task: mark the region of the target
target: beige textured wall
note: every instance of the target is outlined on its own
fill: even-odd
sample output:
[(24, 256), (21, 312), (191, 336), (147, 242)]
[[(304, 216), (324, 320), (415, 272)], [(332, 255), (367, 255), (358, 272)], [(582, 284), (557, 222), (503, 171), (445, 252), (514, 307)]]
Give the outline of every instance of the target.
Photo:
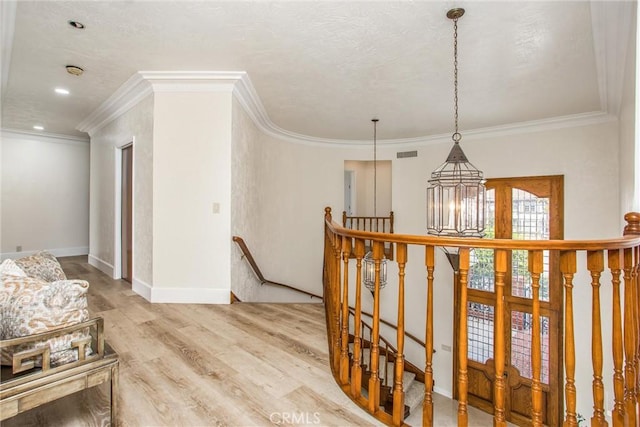
[(153, 231), (152, 227), (153, 187), (153, 95), (150, 95), (121, 116), (91, 134), (90, 203), (90, 257), (105, 270), (113, 269), (115, 233), (114, 225), (115, 217), (115, 160), (116, 148), (135, 140), (134, 149), (134, 236), (134, 257), (133, 261), (134, 283), (150, 284), (152, 280)]
[[(259, 238), (259, 222), (255, 219), (260, 210), (261, 193), (260, 188), (260, 174), (262, 159), (262, 135), (238, 101), (234, 99), (232, 115), (232, 153), (231, 170), (232, 174), (231, 193), (231, 226), (232, 234), (242, 237), (252, 252)], [(236, 243), (230, 240), (231, 252), (231, 290), (243, 301), (257, 301), (260, 288), (260, 284), (255, 275), (248, 265)], [(260, 257), (255, 253), (257, 263), (266, 262), (262, 253)]]

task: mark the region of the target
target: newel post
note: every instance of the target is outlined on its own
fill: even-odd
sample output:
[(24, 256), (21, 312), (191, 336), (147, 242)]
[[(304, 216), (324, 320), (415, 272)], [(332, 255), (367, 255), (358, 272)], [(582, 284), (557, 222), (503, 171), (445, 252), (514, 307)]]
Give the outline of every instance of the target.
[[(636, 425), (640, 420), (640, 281), (639, 277), (640, 263), (640, 246), (624, 249), (624, 269), (625, 291), (624, 295), (625, 301), (625, 314), (624, 343), (626, 364), (625, 369), (625, 407), (630, 425)], [(640, 212), (629, 212), (623, 217), (627, 223), (622, 234), (626, 236), (632, 235), (640, 236)]]
[(630, 212), (623, 216), (628, 225), (625, 226), (623, 234), (625, 235), (640, 235), (640, 212)]

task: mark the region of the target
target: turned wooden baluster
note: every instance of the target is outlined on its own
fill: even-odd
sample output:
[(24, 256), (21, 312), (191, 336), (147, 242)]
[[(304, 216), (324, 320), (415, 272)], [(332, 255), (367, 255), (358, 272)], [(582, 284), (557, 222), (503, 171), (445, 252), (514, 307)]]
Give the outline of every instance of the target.
[(343, 272), (342, 310), (341, 350), (340, 363), (340, 381), (343, 386), (349, 383), (349, 350), (348, 346), (349, 342), (349, 303), (348, 299), (349, 287), (348, 281), (349, 273), (349, 260), (351, 252), (351, 239), (347, 237), (342, 237), (342, 244)]
[(393, 396), (393, 425), (401, 425), (404, 417), (404, 396), (403, 383), (404, 361), (404, 338), (405, 328), (404, 324), (405, 314), (405, 309), (404, 304), (405, 294), (404, 290), (405, 286), (405, 268), (407, 260), (407, 245), (403, 243), (396, 244), (397, 256), (397, 260), (399, 271), (398, 276), (399, 280), (398, 285), (398, 309), (397, 332), (397, 351), (395, 363), (395, 370)]
[(423, 426), (430, 427), (433, 425), (433, 368), (432, 364), (433, 354), (433, 286), (435, 262), (435, 251), (433, 246), (425, 246), (425, 263), (427, 270), (427, 296), (426, 307), (427, 311), (426, 316), (425, 354), (425, 388), (423, 406)]
[(374, 298), (372, 328), (371, 348), (370, 352), (371, 358), (371, 364), (370, 368), (371, 374), (368, 388), (369, 394), (368, 409), (372, 414), (379, 410), (380, 402), (380, 395), (379, 362), (379, 349), (380, 297), (380, 266), (383, 255), (383, 243), (376, 241), (372, 243), (373, 245), (373, 258), (375, 267)]
[(467, 303), (467, 292), (469, 261), (469, 248), (459, 248), (459, 276), (460, 298), (459, 328), (458, 345), (458, 405), (457, 418), (458, 426), (464, 427), (468, 426), (468, 413), (467, 409), (468, 403), (468, 372), (467, 368), (468, 358), (467, 350), (468, 346)]
[(495, 289), (496, 299), (494, 321), (494, 352), (495, 370), (494, 393), (494, 426), (506, 426), (505, 409), (506, 390), (505, 377), (505, 354), (506, 350), (504, 321), (505, 317), (504, 298), (505, 277), (507, 269), (507, 251), (499, 249), (495, 250)]
[(575, 373), (575, 349), (573, 303), (573, 279), (576, 272), (576, 251), (562, 251), (560, 257), (560, 269), (564, 278), (565, 298), (565, 349), (564, 353), (565, 361), (565, 372), (566, 376), (565, 387), (566, 416), (564, 422), (564, 427), (577, 427), (576, 400)]
[(620, 250), (608, 250), (608, 266), (610, 270), (612, 278), (612, 290), (613, 294), (612, 301), (612, 348), (614, 367), (613, 383), (614, 387), (614, 408), (612, 412), (612, 423), (614, 427), (623, 427), (625, 415), (624, 403), (624, 378), (622, 369), (623, 363), (622, 315), (620, 293), (620, 277), (621, 273), (620, 262)]
[(603, 251), (587, 251), (587, 267), (591, 274), (592, 280), (592, 351), (593, 376), (592, 389), (593, 393), (594, 411), (591, 420), (591, 426), (598, 427), (608, 426), (605, 416), (604, 407), (604, 385), (602, 380), (603, 360), (602, 334), (601, 327), (600, 283), (600, 279), (604, 266), (604, 255)]
[(625, 415), (629, 426), (636, 426), (636, 407), (637, 399), (635, 391), (637, 385), (635, 367), (636, 335), (634, 308), (635, 306), (634, 289), (631, 272), (632, 272), (633, 256), (631, 247), (623, 250), (624, 256), (624, 280), (625, 284), (624, 291), (624, 342), (625, 364), (625, 393), (624, 397), (625, 407)]
[[(633, 264), (631, 281), (632, 280), (634, 292), (635, 333), (636, 341), (635, 354), (635, 389), (634, 393), (636, 402), (636, 418), (640, 423), (640, 277), (640, 247), (633, 248), (635, 260)], [(640, 213), (636, 212), (631, 212), (626, 214), (624, 218), (627, 223), (624, 229), (624, 235), (640, 235)]]
[(541, 368), (541, 341), (540, 300), (539, 296), (540, 284), (540, 276), (543, 270), (543, 251), (528, 251), (528, 257), (529, 271), (531, 275), (532, 283), (532, 316), (533, 318), (531, 360), (532, 366), (532, 386), (531, 390), (532, 394), (532, 426), (543, 426), (542, 401)]
[(635, 367), (636, 379), (635, 384), (636, 406), (636, 417), (640, 422), (640, 276), (640, 245), (634, 248), (635, 259), (632, 279), (635, 295), (635, 303), (634, 307), (636, 323), (636, 350)]
[(362, 381), (362, 363), (361, 359), (362, 355), (361, 312), (361, 305), (362, 261), (364, 254), (364, 241), (358, 238), (355, 242), (356, 267), (355, 298), (354, 329), (354, 338), (353, 357), (351, 377), (351, 395), (357, 398), (361, 395)]

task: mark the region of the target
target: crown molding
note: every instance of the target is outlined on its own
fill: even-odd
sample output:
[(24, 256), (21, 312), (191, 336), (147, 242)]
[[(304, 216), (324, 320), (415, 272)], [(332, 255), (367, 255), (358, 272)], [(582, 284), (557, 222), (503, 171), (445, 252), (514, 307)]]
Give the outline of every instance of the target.
[(57, 143), (78, 144), (86, 144), (90, 142), (89, 138), (46, 132), (33, 132), (16, 129), (6, 128), (1, 128), (2, 138), (9, 137), (42, 141), (47, 142)]
[(159, 92), (232, 92), (237, 82), (242, 80), (246, 76), (246, 72), (238, 71), (225, 72), (225, 71), (142, 71), (137, 73), (150, 84), (154, 93)]
[[(151, 93), (184, 92), (230, 92), (243, 108), (254, 123), (263, 133), (288, 142), (317, 146), (370, 146), (370, 140), (351, 140), (322, 138), (291, 132), (276, 125), (271, 121), (247, 73), (243, 71), (217, 72), (205, 71), (142, 71), (135, 74), (97, 109), (78, 125), (77, 129), (91, 134), (127, 111)], [(469, 130), (463, 132), (465, 139), (469, 140), (549, 130), (570, 127), (584, 126), (617, 120), (615, 116), (602, 111), (579, 114)], [(409, 138), (380, 140), (380, 145), (392, 145), (399, 148), (447, 142), (452, 136), (448, 133)]]
[[(141, 71), (134, 74), (101, 105), (78, 125), (76, 129), (92, 134), (96, 131), (123, 114), (148, 96), (153, 93), (184, 92), (226, 92), (233, 93), (238, 82), (246, 86), (241, 92), (249, 94), (255, 92), (249, 80), (246, 72), (177, 71)], [(256, 111), (255, 100), (246, 106)], [(259, 99), (256, 94), (249, 98), (257, 99), (260, 107)], [(263, 107), (262, 108), (263, 114), (267, 115)]]
[(86, 132), (91, 135), (96, 131), (123, 114), (142, 100), (152, 93), (151, 85), (143, 79), (140, 73), (137, 73), (132, 76), (103, 103), (79, 124), (75, 129)]
[[(592, 112), (509, 124), (461, 131), (464, 140), (474, 140), (553, 130), (565, 128), (587, 126), (609, 122), (616, 121), (617, 117), (601, 111)], [(281, 129), (278, 133), (272, 129), (264, 128), (259, 126), (262, 131), (275, 137), (300, 144), (319, 146), (371, 147), (371, 140), (345, 140), (318, 138), (289, 132)], [(396, 148), (411, 148), (447, 142), (451, 142), (451, 133), (446, 133), (410, 138), (378, 140), (379, 146), (392, 146)]]

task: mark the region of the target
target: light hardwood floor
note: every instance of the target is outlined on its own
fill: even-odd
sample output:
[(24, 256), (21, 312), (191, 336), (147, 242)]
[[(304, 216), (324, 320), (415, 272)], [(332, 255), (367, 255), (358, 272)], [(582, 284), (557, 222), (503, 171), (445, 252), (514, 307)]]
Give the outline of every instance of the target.
[[(106, 339), (120, 355), (120, 376), (119, 423), (124, 426), (258, 426), (283, 425), (363, 426), (380, 424), (347, 398), (334, 381), (329, 369), (324, 312), (322, 304), (263, 304), (243, 303), (231, 305), (151, 304), (133, 292), (128, 282), (113, 280), (88, 264), (85, 257), (60, 258), (68, 278), (81, 278), (90, 281), (89, 304), (91, 316), (102, 316), (105, 320)], [(27, 412), (3, 422), (2, 426), (96, 426), (109, 424), (107, 389), (96, 387)], [(443, 398), (438, 425), (455, 425), (455, 412), (449, 400)], [(478, 426), (486, 425), (488, 418), (476, 421)]]

